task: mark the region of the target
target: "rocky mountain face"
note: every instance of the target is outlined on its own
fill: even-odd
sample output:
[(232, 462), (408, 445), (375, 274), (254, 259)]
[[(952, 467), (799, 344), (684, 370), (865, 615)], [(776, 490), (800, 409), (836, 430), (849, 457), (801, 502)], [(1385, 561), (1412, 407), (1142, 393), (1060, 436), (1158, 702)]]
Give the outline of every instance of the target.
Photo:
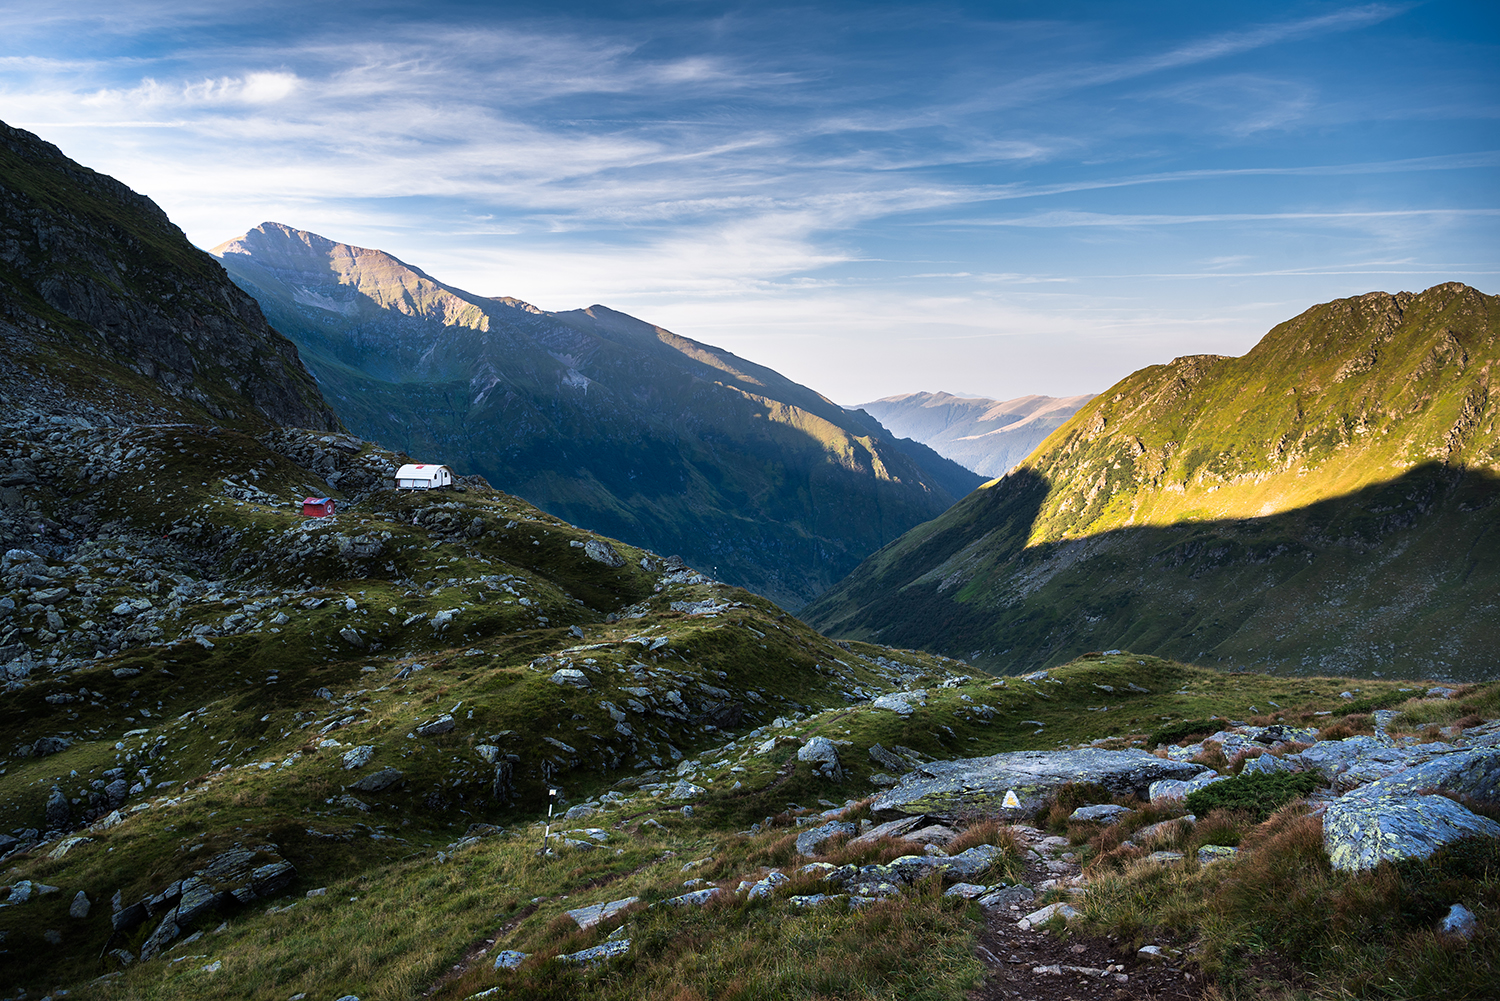
[(477, 474), (569, 521), (685, 559), (795, 608), (853, 568), (864, 556), (941, 511), (980, 479), (914, 443), (899, 444), (876, 421), (853, 418), (820, 395), (762, 366), (601, 306), (552, 314), (511, 298), (483, 298), (446, 285), (383, 252), (344, 245), (270, 222), (213, 250), (237, 283), (256, 297), (277, 328), (294, 340), (347, 426), (368, 439)]
[(1041, 443), (1094, 396), (1089, 394), (1061, 398), (1034, 395), (1003, 401), (977, 397), (961, 397), (946, 393), (917, 392), (883, 398), (854, 407), (871, 415), (895, 434), (923, 443), (938, 453), (988, 479), (1002, 476), (1025, 459)]
[(1500, 443), (1493, 371), (1500, 348), (1500, 299), (1451, 282), (1416, 295), (1376, 293), (1320, 305), (1277, 327), (1244, 357), (1194, 356), (1138, 371), (1087, 404), (1021, 467), (878, 554), (807, 610), (809, 621), (833, 634), (958, 653), (995, 670), (1012, 671), (1059, 662), (1091, 649), (1120, 647), (1255, 669), (1371, 674), (1416, 671), (1439, 676), (1492, 677), (1498, 618), (1490, 613), (1500, 589)]
[(0, 336), (5, 355), (0, 370), (0, 407), (23, 407), (42, 399), (54, 406), (68, 400), (70, 412), (92, 424), (114, 419), (210, 421), (252, 429), (282, 424), (334, 430), (339, 424), (300, 362), (296, 348), (268, 326), (256, 302), (230, 282), (214, 259), (193, 247), (155, 204), (113, 179), (82, 167), (36, 136), (0, 123)]

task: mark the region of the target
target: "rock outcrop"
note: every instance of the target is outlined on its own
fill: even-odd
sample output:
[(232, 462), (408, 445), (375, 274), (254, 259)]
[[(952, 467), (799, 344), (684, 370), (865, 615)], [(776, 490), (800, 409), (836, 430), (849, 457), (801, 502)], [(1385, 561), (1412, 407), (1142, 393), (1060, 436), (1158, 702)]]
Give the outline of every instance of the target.
[(982, 812), (1012, 817), (1035, 811), (1057, 787), (1071, 783), (1096, 783), (1116, 795), (1148, 795), (1152, 783), (1165, 779), (1191, 779), (1204, 772), (1201, 765), (1165, 760), (1139, 750), (1115, 751), (1087, 748), (1074, 751), (1021, 751), (980, 758), (928, 763), (904, 776), (898, 785), (875, 798), (872, 808), (879, 817), (921, 814), (948, 819)]

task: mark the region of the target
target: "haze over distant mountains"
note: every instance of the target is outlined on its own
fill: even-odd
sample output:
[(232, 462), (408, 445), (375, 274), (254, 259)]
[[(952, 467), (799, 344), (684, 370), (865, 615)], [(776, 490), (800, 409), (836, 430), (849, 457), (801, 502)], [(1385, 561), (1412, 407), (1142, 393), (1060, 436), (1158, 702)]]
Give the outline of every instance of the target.
[(1003, 401), (980, 397), (964, 397), (942, 392), (916, 392), (882, 398), (859, 406), (896, 434), (922, 442), (944, 456), (987, 478), (999, 477), (1026, 458), (1052, 431), (1061, 426), (1081, 407), (1093, 398), (1093, 393), (1062, 398), (1034, 395)]
[(1455, 282), (1417, 294), (1376, 292), (1319, 305), (1274, 328), (1244, 357), (1188, 356), (1136, 372), (1091, 401), (1020, 467), (878, 553), (804, 612), (808, 621), (833, 635), (960, 654), (990, 669), (1008, 672), (1060, 663), (1087, 651), (1116, 647), (1210, 663), (1301, 672), (1489, 677), (1500, 642), (1500, 384), (1500, 299)]
[(869, 416), (851, 413), (779, 373), (603, 306), (551, 313), (510, 297), (487, 298), (454, 288), (382, 251), (353, 247), (272, 222), (212, 249), (236, 283), (255, 297), (275, 327), (297, 344), (331, 404), (354, 433), (421, 458), (473, 472), (571, 522), (667, 553), (796, 608), (843, 576), (868, 554), (945, 509), (983, 479), (916, 442), (900, 441)]

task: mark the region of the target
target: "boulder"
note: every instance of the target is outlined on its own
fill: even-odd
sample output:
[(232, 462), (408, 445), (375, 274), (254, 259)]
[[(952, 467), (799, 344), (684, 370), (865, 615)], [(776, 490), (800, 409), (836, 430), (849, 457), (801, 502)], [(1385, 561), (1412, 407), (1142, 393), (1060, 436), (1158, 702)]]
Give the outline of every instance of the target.
[(556, 958), (563, 962), (577, 964), (591, 964), (596, 963), (627, 954), (630, 950), (630, 939), (621, 939), (613, 941), (607, 941), (603, 944), (574, 953), (561, 955)]
[(1020, 923), (1024, 929), (1038, 926), (1058, 917), (1068, 923), (1075, 921), (1082, 917), (1082, 913), (1068, 903), (1058, 902), (1043, 907), (1026, 915)]
[(1166, 779), (1151, 783), (1148, 793), (1151, 803), (1177, 802), (1185, 800), (1188, 795), (1218, 781), (1222, 781), (1228, 777), (1211, 770), (1203, 770), (1197, 775), (1187, 780)]
[(567, 911), (568, 915), (575, 921), (580, 929), (587, 929), (612, 916), (637, 902), (641, 898), (633, 896), (613, 901), (588, 906)]
[(1446, 797), (1435, 795), (1411, 796), (1351, 795), (1341, 797), (1329, 804), (1323, 816), (1323, 837), (1325, 850), (1334, 868), (1345, 871), (1372, 870), (1380, 861), (1407, 858), (1425, 858), (1446, 844), (1470, 836), (1500, 837), (1500, 823), (1479, 816)]
[(1460, 903), (1451, 904), (1448, 914), (1439, 922), (1438, 929), (1440, 934), (1455, 936), (1467, 940), (1473, 937), (1477, 930), (1477, 921), (1475, 915)]
[(1006, 908), (1024, 905), (1033, 900), (1035, 896), (1034, 891), (1027, 887), (1018, 885), (996, 889), (980, 897), (977, 902), (984, 908)]
[(67, 828), (70, 815), (70, 807), (69, 800), (59, 787), (54, 786), (51, 790), (45, 805), (45, 821), (48, 828), (52, 830), (60, 830)]
[(911, 716), (915, 710), (908, 700), (907, 693), (885, 694), (872, 701), (873, 708), (891, 711), (903, 716)]
[(512, 970), (517, 969), (529, 954), (513, 950), (501, 950), (496, 956), (493, 967), (496, 970)]
[(823, 844), (835, 836), (843, 835), (847, 836), (856, 834), (858, 829), (854, 823), (831, 821), (821, 826), (805, 830), (796, 837), (796, 849), (799, 854), (805, 856), (816, 855)]
[(849, 844), (854, 845), (872, 843), (885, 837), (896, 838), (904, 837), (910, 832), (919, 828), (927, 818), (920, 814), (915, 816), (899, 818), (879, 825), (853, 839)]
[(685, 779), (680, 779), (668, 794), (668, 799), (695, 799), (707, 794), (707, 790)]
[(1080, 807), (1069, 816), (1068, 820), (1079, 821), (1095, 821), (1107, 826), (1111, 825), (1119, 821), (1123, 816), (1132, 812), (1129, 808), (1112, 804), (1100, 804)]
[(868, 750), (868, 755), (872, 761), (881, 766), (896, 772), (905, 772), (911, 769), (909, 764), (894, 753), (884, 748), (879, 744), (875, 744)]
[(369, 745), (362, 745), (351, 749), (342, 756), (342, 765), (345, 770), (353, 770), (365, 766), (373, 757), (376, 747)]
[(587, 689), (591, 687), (589, 679), (582, 671), (570, 668), (556, 670), (549, 678), (555, 684), (582, 689)]
[(811, 738), (798, 750), (797, 760), (812, 763), (815, 771), (826, 778), (836, 782), (843, 780), (843, 771), (840, 763), (836, 745), (826, 737), (816, 736)]
[(391, 787), (402, 780), (403, 772), (393, 768), (385, 768), (364, 777), (345, 788), (368, 792), (379, 792)]
[(1336, 741), (1323, 741), (1296, 754), (1287, 756), (1284, 761), (1297, 770), (1317, 771), (1331, 784), (1345, 790), (1373, 782), (1429, 760), (1434, 755), (1452, 751), (1451, 745), (1438, 743), (1408, 748), (1393, 747), (1374, 737), (1360, 735)]
[(420, 737), (432, 737), (447, 733), (453, 730), (455, 726), (455, 719), (450, 714), (444, 714), (431, 721), (418, 725), (414, 730)]
[(1415, 764), (1354, 790), (1350, 796), (1389, 796), (1412, 795), (1424, 790), (1440, 789), (1486, 800), (1500, 799), (1500, 749), (1487, 747), (1452, 751)]
[(597, 539), (589, 539), (584, 544), (585, 554), (591, 559), (610, 567), (615, 568), (623, 567), (626, 561), (609, 544)]
[[(930, 762), (903, 777), (898, 785), (877, 797), (872, 807), (877, 816), (928, 814), (936, 818), (951, 820), (970, 813), (1015, 814), (1037, 810), (1055, 789), (1067, 783), (1096, 783), (1115, 795), (1145, 795), (1153, 782), (1165, 779), (1187, 779), (1202, 773), (1201, 765), (1161, 759), (1141, 750), (1114, 751), (1092, 748), (1070, 751), (1023, 751), (945, 762)], [(1007, 794), (1013, 794), (1012, 806), (1006, 806)]]

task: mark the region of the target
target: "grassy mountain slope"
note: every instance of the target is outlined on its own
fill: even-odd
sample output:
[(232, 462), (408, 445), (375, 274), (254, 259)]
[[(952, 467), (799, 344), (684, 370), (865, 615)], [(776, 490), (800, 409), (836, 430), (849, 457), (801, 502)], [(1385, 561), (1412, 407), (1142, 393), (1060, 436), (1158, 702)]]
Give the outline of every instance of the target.
[(806, 611), (810, 621), (831, 633), (956, 652), (1002, 672), (1061, 662), (1085, 650), (1119, 646), (1211, 662), (1299, 671), (1417, 672), (1465, 677), (1492, 677), (1500, 575), (1500, 450), (1491, 375), (1497, 355), (1500, 300), (1453, 282), (1416, 295), (1375, 293), (1318, 306), (1276, 328), (1243, 358), (1192, 356), (1137, 372), (1089, 403), (1012, 475), (992, 483), (875, 556)]
[(1001, 476), (1025, 459), (1051, 432), (1062, 425), (1094, 396), (1090, 394), (1060, 398), (1033, 395), (1005, 401), (922, 392), (896, 395), (858, 406), (897, 434), (922, 442), (944, 456), (990, 479)]
[[(979, 943), (1009, 918), (948, 894), (936, 875), (852, 907), (850, 896), (806, 907), (829, 868), (891, 861), (919, 847), (903, 840), (824, 844), (807, 872), (796, 836), (831, 816), (869, 823), (871, 791), (932, 760), (1085, 743), (1116, 749), (1218, 728), (1213, 714), (1365, 734), (1373, 707), (1401, 708), (1408, 738), (1433, 740), (1497, 711), (1500, 684), (1424, 700), (1422, 687), (1384, 680), (1341, 695), (1347, 681), (1222, 673), (1131, 653), (1089, 657), (1044, 676), (998, 682), (936, 655), (826, 639), (766, 600), (654, 553), (580, 529), (471, 477), (452, 490), (402, 495), (386, 486), (404, 456), (343, 433), (278, 426), (249, 414), (235, 376), (197, 368), (191, 386), (227, 415), (208, 421), (149, 376), (101, 365), (89, 394), (27, 393), (0, 411), (0, 536), (22, 545), (0, 547), (0, 985), (4, 997), (141, 998), (573, 999), (964, 998), (1020, 969)], [(1130, 953), (1146, 937), (1196, 951), (1191, 969), (1236, 989), (1239, 952), (1271, 953), (1258, 928), (1276, 919), (1280, 937), (1347, 948), (1331, 957), (1304, 947), (1286, 978), (1317, 976), (1335, 992), (1374, 983), (1387, 993), (1486, 991), (1494, 984), (1494, 875), (1457, 880), (1439, 864), (1346, 879), (1305, 843), (1301, 853), (1257, 850), (1245, 872), (1297, 866), (1299, 913), (1254, 902), (1226, 913), (1217, 864), (1127, 869), (1088, 903), (1099, 963), (1131, 963), (1131, 989), (1182, 983), (1177, 966), (1155, 974)], [(1036, 886), (1076, 858), (1030, 860), (1016, 831), (980, 817), (948, 847), (989, 846), (983, 880)], [(1469, 947), (1438, 944), (1426, 909), (1390, 905), (1409, 886), (1479, 911), (1480, 934)], [(1221, 845), (1249, 821), (1211, 817), (1173, 846)], [(628, 954), (603, 964), (568, 963), (562, 955), (628, 940)], [(1035, 934), (1025, 955), (1079, 962), (1076, 948)], [(339, 499), (336, 517), (304, 519), (299, 500), (311, 492)], [(775, 869), (787, 881), (764, 899), (732, 890)], [(1057, 820), (1087, 860), (1099, 828)], [(619, 900), (619, 912), (585, 928), (578, 907)], [(1176, 914), (1203, 914), (1206, 937), (1166, 926)], [(1136, 804), (1129, 830), (1181, 809)], [(704, 906), (681, 906), (684, 889), (709, 885), (719, 893)], [(154, 336), (191, 346), (196, 329), (160, 326)], [(1028, 997), (1061, 997), (1043, 972)], [(496, 965), (509, 949), (530, 954), (513, 970)], [(133, 280), (178, 281), (169, 265)], [(832, 747), (840, 767), (817, 772), (816, 760)], [(1137, 891), (1166, 876), (1171, 897)], [(225, 331), (254, 344), (260, 327)], [(1153, 913), (1131, 901), (1167, 900)]]
[(351, 428), (373, 440), (476, 473), (570, 521), (685, 558), (792, 607), (800, 606), (875, 549), (943, 509), (979, 479), (927, 450), (901, 449), (875, 421), (857, 421), (816, 393), (762, 366), (601, 306), (550, 314), (513, 299), (487, 299), (444, 285), (381, 251), (357, 249), (269, 222), (215, 249), (236, 281), (257, 297), (278, 327), (297, 341), (331, 402)]
[(0, 124), (0, 279), (5, 289), (0, 326), (5, 361), (0, 367), (0, 405), (18, 405), (29, 399), (66, 397), (103, 415), (125, 409), (153, 419), (214, 420), (254, 429), (282, 422), (332, 429), (339, 425), (299, 361), (296, 347), (268, 327), (256, 303), (229, 281), (213, 258), (194, 248), (154, 203), (115, 180), (78, 165), (32, 134)]

